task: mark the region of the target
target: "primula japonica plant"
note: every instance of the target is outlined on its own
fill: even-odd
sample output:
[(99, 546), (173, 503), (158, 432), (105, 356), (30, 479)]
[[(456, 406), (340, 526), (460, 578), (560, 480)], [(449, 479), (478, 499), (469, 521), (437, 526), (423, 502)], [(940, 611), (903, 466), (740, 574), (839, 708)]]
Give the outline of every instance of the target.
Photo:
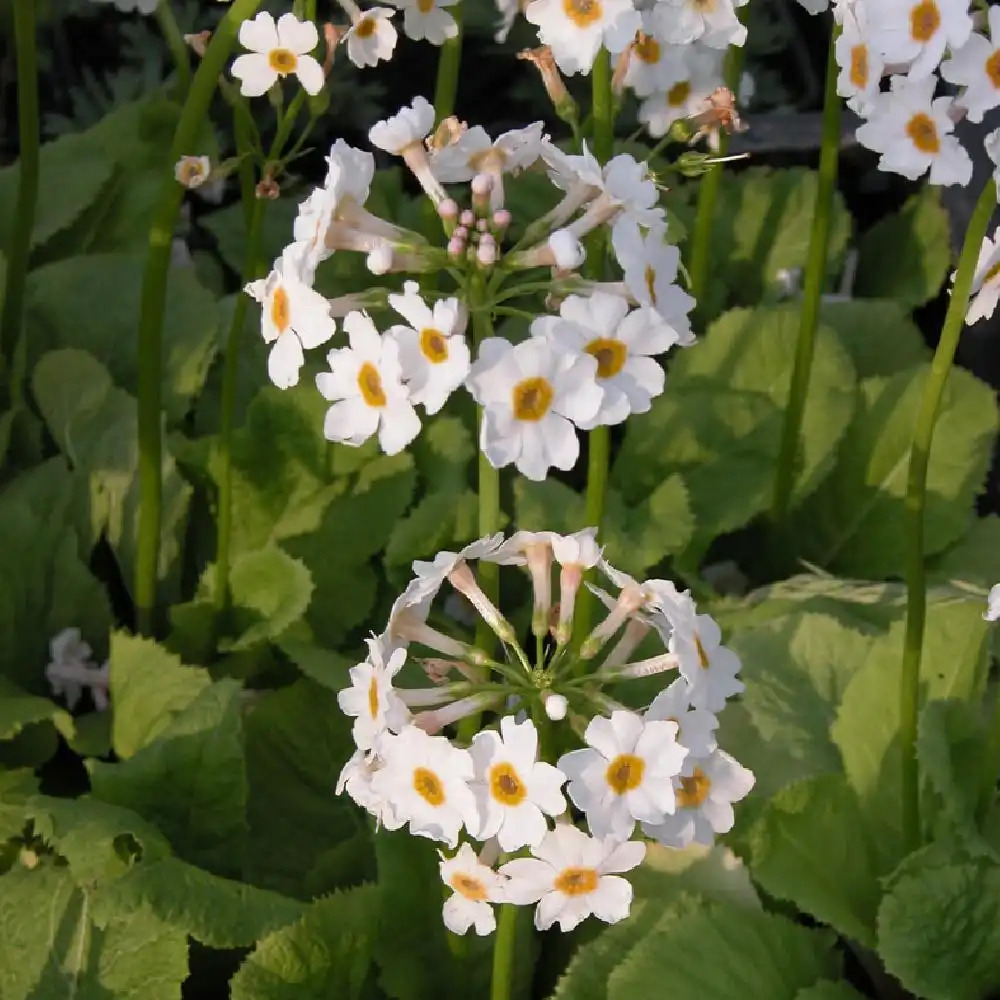
[[(995, 9), (952, 0), (802, 0), (828, 50), (818, 170), (768, 155), (756, 127), (794, 72), (778, 23), (762, 0), (561, 0), (291, 4), (14, 1), (19, 162), (1, 169), (0, 457), (0, 1000), (230, 996), (235, 1000), (613, 998), (844, 1000), (860, 997), (986, 1000), (1000, 989), (1000, 733), (989, 621), (999, 618), (997, 519), (993, 493), (980, 494), (996, 440), (994, 393), (952, 361), (964, 323), (987, 326), (999, 296), (992, 110), (1000, 105)], [(855, 163), (887, 181), (875, 224), (865, 222), (853, 174), (837, 185), (843, 101), (861, 117)], [(956, 262), (936, 186), (982, 184)], [(67, 64), (65, 48), (76, 36), (122, 42), (115, 67)], [(130, 102), (129, 79), (150, 81)]]

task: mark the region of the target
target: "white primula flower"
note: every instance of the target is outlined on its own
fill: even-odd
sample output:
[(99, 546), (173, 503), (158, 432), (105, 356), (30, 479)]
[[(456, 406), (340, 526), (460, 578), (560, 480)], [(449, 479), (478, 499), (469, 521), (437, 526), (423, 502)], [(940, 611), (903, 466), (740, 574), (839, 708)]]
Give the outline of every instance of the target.
[(913, 83), (899, 76), (892, 78), (892, 90), (874, 95), (869, 109), (870, 119), (856, 130), (859, 143), (881, 154), (878, 165), (880, 170), (899, 173), (911, 180), (918, 180), (929, 168), (931, 184), (968, 184), (972, 174), (972, 160), (952, 132), (955, 126), (948, 113), (954, 101), (949, 97), (932, 98), (937, 81), (934, 75)]
[(633, 895), (632, 886), (619, 874), (632, 870), (641, 863), (645, 855), (645, 845), (637, 841), (621, 842), (592, 838), (570, 824), (558, 824), (532, 852), (533, 857), (515, 859), (502, 866), (499, 871), (510, 879), (504, 890), (506, 900), (519, 905), (538, 903), (534, 918), (535, 928), (545, 930), (557, 923), (563, 932), (571, 931), (592, 914), (606, 923), (615, 923), (628, 917)]
[(677, 780), (676, 811), (658, 824), (642, 824), (643, 833), (668, 847), (684, 848), (695, 842), (709, 847), (714, 843), (715, 835), (728, 832), (734, 824), (733, 803), (742, 800), (754, 786), (754, 774), (723, 751), (717, 749), (707, 757), (699, 759), (689, 758), (685, 763), (682, 774)]
[(405, 35), (415, 41), (425, 40), (435, 45), (442, 45), (447, 39), (455, 37), (458, 33), (458, 27), (454, 17), (443, 8), (454, 6), (459, 0), (389, 0), (392, 5), (403, 10), (403, 30)]
[(866, 32), (872, 46), (891, 64), (909, 64), (908, 76), (912, 80), (921, 80), (931, 76), (943, 57), (946, 48), (959, 49), (967, 42), (973, 26), (968, 0), (865, 0), (864, 5), (867, 22)]
[(740, 22), (734, 8), (744, 5), (748, 0), (663, 0), (658, 0), (654, 8), (654, 22), (662, 39), (673, 44), (687, 44), (697, 40), (713, 48), (724, 49), (730, 45), (743, 46), (748, 31)]
[(842, 31), (835, 44), (835, 55), (840, 71), (837, 82), (837, 94), (847, 99), (848, 107), (860, 114), (867, 114), (873, 97), (880, 92), (880, 82), (885, 68), (882, 56), (870, 43), (865, 28), (866, 21), (865, 8), (860, 6), (845, 12)]
[(664, 321), (673, 342), (688, 347), (693, 341), (688, 313), (695, 307), (695, 300), (676, 283), (680, 262), (680, 254), (677, 247), (665, 241), (665, 233), (656, 227), (645, 232), (628, 216), (616, 221), (612, 234), (612, 242), (616, 257), (623, 270), (626, 288), (638, 304), (652, 309)]
[(449, 931), (462, 936), (473, 926), (478, 935), (485, 936), (496, 930), (496, 918), (491, 904), (504, 902), (504, 887), (506, 879), (491, 868), (481, 863), (470, 843), (461, 844), (456, 854), (450, 858), (441, 855), (440, 872), (442, 880), (454, 892), (443, 905), (443, 921)]
[(263, 95), (281, 78), (293, 73), (309, 95), (316, 95), (323, 89), (325, 79), (322, 66), (310, 53), (317, 47), (319, 40), (315, 23), (299, 20), (291, 13), (282, 14), (276, 24), (271, 14), (262, 11), (253, 19), (242, 22), (239, 31), (239, 42), (251, 52), (239, 56), (233, 63), (230, 73), (241, 82), (240, 91), (244, 96), (253, 97)]
[(731, 650), (721, 644), (721, 629), (709, 614), (697, 614), (694, 603), (687, 594), (677, 596), (665, 609), (672, 626), (668, 649), (677, 657), (680, 674), (689, 684), (689, 695), (692, 706), (716, 713), (724, 707), (728, 698), (743, 691), (744, 686), (737, 676), (741, 667), (739, 657)]
[(345, 715), (355, 718), (352, 732), (356, 746), (363, 751), (373, 750), (378, 737), (388, 729), (397, 732), (409, 722), (409, 712), (392, 686), (392, 681), (404, 664), (406, 657), (406, 649), (397, 649), (388, 657), (381, 641), (375, 637), (367, 640), (369, 657), (349, 670), (351, 686), (338, 692), (338, 704)]
[(211, 170), (211, 162), (209, 156), (182, 156), (175, 165), (174, 172), (175, 179), (183, 186), (188, 189), (194, 189), (200, 187), (209, 177)]
[(382, 760), (376, 755), (358, 749), (342, 768), (335, 789), (337, 795), (343, 794), (345, 790), (352, 800), (376, 818), (377, 827), (384, 827), (389, 830), (399, 829), (405, 823), (397, 815), (390, 800), (374, 788), (374, 778), (384, 765)]
[(663, 392), (665, 372), (652, 356), (664, 353), (677, 342), (677, 334), (650, 310), (629, 311), (628, 304), (619, 296), (604, 292), (596, 292), (589, 296), (568, 296), (560, 305), (560, 317), (540, 317), (531, 324), (532, 336), (546, 338), (559, 348), (574, 353), (591, 355), (597, 362), (597, 382), (604, 392), (602, 403), (594, 417), (578, 424), (583, 429), (620, 423), (630, 414), (648, 412), (652, 399)]
[(685, 678), (680, 677), (658, 694), (644, 714), (645, 720), (671, 721), (678, 725), (677, 741), (694, 757), (705, 757), (715, 750), (717, 745), (715, 733), (718, 727), (718, 719), (712, 712), (691, 706), (690, 687)]
[(968, 307), (965, 320), (969, 326), (993, 315), (1000, 299), (1000, 227), (994, 231), (992, 241), (988, 236), (984, 238), (980, 250), (972, 286), (973, 294)]
[(665, 92), (688, 77), (688, 70), (685, 56), (689, 46), (665, 43), (658, 38), (653, 20), (653, 10), (643, 11), (643, 30), (638, 33), (629, 53), (628, 65), (624, 79), (624, 85), (634, 90), (638, 96), (645, 97), (656, 92)]
[(404, 380), (408, 381), (411, 403), (423, 405), (429, 415), (437, 414), (454, 390), (462, 384), (470, 369), (470, 352), (463, 334), (466, 321), (462, 305), (457, 298), (438, 300), (430, 308), (420, 296), (418, 282), (406, 281), (403, 294), (389, 294), (388, 300), (393, 309), (407, 320), (411, 326), (395, 325), (386, 332), (397, 341)]
[(566, 776), (553, 765), (537, 760), (538, 739), (534, 724), (530, 719), (518, 723), (512, 715), (500, 719), (499, 733), (485, 729), (475, 736), (470, 748), (474, 769), (474, 780), (471, 786), (476, 797), (481, 823), (478, 839), (485, 840), (496, 835), (501, 850), (510, 853), (526, 846), (535, 848), (549, 832), (545, 816), (558, 816), (566, 810), (566, 802), (560, 790)]
[(981, 122), (985, 112), (1000, 105), (1000, 8), (991, 5), (987, 12), (989, 28), (989, 39), (973, 31), (965, 44), (940, 65), (940, 73), (945, 80), (966, 88), (955, 100), (958, 105), (967, 109), (968, 119), (975, 123)]
[(398, 345), (392, 338), (381, 337), (368, 314), (355, 311), (346, 315), (343, 325), (351, 346), (331, 350), (327, 357), (331, 370), (316, 375), (316, 384), (323, 397), (334, 402), (327, 412), (324, 424), (324, 435), (329, 440), (359, 446), (377, 432), (380, 446), (387, 455), (398, 454), (419, 434), (420, 421), (403, 384)]
[(629, 838), (637, 821), (656, 824), (675, 810), (674, 777), (678, 775), (688, 751), (677, 742), (678, 724), (670, 721), (646, 721), (630, 711), (615, 710), (608, 719), (599, 715), (589, 723), (583, 737), (589, 748), (569, 752), (559, 759), (558, 766), (569, 778), (567, 793), (576, 806), (585, 813), (591, 832), (598, 837)]
[(262, 335), (265, 342), (273, 345), (268, 358), (268, 374), (274, 384), (283, 390), (297, 384), (304, 359), (303, 349), (313, 349), (329, 341), (336, 331), (336, 325), (330, 314), (327, 300), (310, 286), (312, 274), (305, 275), (302, 259), (296, 253), (293, 248), (287, 248), (266, 278), (249, 283), (243, 290), (262, 306)]
[(362, 11), (352, 3), (349, 8), (353, 24), (342, 40), (347, 46), (348, 57), (352, 63), (360, 68), (373, 67), (381, 61), (391, 60), (398, 36), (391, 19), (395, 12), (392, 8), (378, 6)]
[(589, 72), (602, 45), (615, 54), (623, 52), (641, 26), (641, 17), (630, 0), (532, 0), (524, 10), (526, 19), (537, 26), (540, 43), (551, 47), (553, 56), (560, 70), (569, 75)]
[(71, 627), (62, 630), (50, 640), (50, 662), (44, 670), (54, 697), (63, 696), (69, 709), (74, 710), (85, 688), (90, 690), (95, 709), (102, 712), (108, 708), (109, 668), (108, 662), (100, 667), (90, 660), (92, 653), (91, 647), (83, 640), (79, 628)]
[(987, 599), (987, 611), (983, 613), (983, 619), (992, 622), (1000, 619), (1000, 584), (995, 584), (990, 589)]
[(401, 155), (406, 148), (416, 143), (422, 143), (434, 126), (434, 107), (423, 96), (416, 96), (410, 106), (405, 106), (396, 114), (378, 122), (369, 131), (369, 139), (372, 145), (394, 155)]
[(494, 141), (480, 125), (468, 129), (454, 142), (432, 152), (431, 167), (438, 179), (446, 183), (471, 181), (476, 174), (485, 173), (491, 175), (497, 183), (504, 173), (517, 173), (533, 164), (541, 154), (543, 135), (543, 123), (539, 121), (525, 127), (503, 133)]
[(591, 357), (562, 355), (547, 341), (534, 337), (513, 347), (503, 338), (488, 338), (481, 346), (479, 358), (472, 367), (466, 386), (483, 409), (479, 446), (496, 469), (514, 463), (523, 476), (536, 481), (545, 479), (549, 467), (571, 470), (579, 456), (579, 443), (574, 425), (591, 420), (601, 405), (603, 391), (596, 382), (597, 361)]
[(723, 71), (724, 53), (696, 42), (683, 46), (683, 69), (681, 75), (665, 90), (651, 95), (642, 101), (638, 114), (639, 120), (646, 125), (651, 136), (658, 137), (665, 135), (675, 121), (691, 117), (705, 110), (708, 99), (723, 83)]
[(407, 726), (397, 735), (385, 734), (380, 741), (378, 751), (385, 764), (373, 777), (372, 786), (375, 793), (392, 802), (397, 816), (409, 825), (410, 833), (443, 842), (454, 848), (463, 825), (474, 838), (478, 834), (479, 819), (474, 796), (468, 785), (473, 775), (472, 758), (468, 751), (454, 747), (446, 737), (432, 736), (414, 726)]

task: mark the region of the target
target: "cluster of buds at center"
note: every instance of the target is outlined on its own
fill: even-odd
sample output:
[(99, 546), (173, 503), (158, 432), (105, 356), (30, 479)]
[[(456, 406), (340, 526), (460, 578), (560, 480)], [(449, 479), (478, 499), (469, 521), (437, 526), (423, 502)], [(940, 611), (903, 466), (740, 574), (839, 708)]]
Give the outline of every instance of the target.
[(493, 174), (481, 173), (474, 176), (470, 184), (471, 207), (460, 210), (455, 199), (447, 198), (436, 207), (448, 239), (447, 252), (452, 259), (464, 258), (470, 262), (489, 268), (498, 261), (503, 237), (511, 223), (511, 214), (505, 207), (493, 207), (493, 194), (498, 189)]

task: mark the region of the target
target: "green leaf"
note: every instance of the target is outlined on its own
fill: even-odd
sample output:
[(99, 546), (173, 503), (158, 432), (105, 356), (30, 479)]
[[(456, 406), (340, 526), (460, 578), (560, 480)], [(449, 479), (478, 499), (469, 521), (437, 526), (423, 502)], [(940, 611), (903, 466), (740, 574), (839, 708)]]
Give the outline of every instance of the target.
[(771, 1000), (794, 1000), (797, 990), (815, 984), (818, 979), (837, 977), (839, 966), (831, 935), (802, 927), (785, 917), (719, 902), (705, 903), (690, 898), (681, 900), (665, 912), (658, 925), (636, 945), (622, 963), (610, 975), (607, 986), (607, 1000), (629, 1000), (636, 997), (657, 996), (668, 983), (671, 1000), (738, 1000), (746, 996), (747, 984), (753, 984), (754, 995)]
[(359, 1000), (368, 977), (378, 915), (379, 897), (374, 887), (364, 886), (319, 900), (309, 907), (299, 921), (264, 938), (245, 961), (230, 984), (231, 1000)]
[(915, 868), (895, 882), (883, 901), (878, 913), (879, 951), (888, 972), (897, 977), (908, 990), (929, 1000), (981, 1000), (1000, 988), (1000, 866), (983, 862), (979, 864), (930, 865), (922, 870)]
[(304, 904), (299, 901), (237, 881), (221, 878), (173, 857), (167, 857), (137, 865), (102, 891), (99, 902), (102, 913), (148, 910), (166, 925), (178, 929), (211, 948), (234, 948), (251, 946), (260, 939), (299, 919), (305, 910)]
[(244, 766), (239, 683), (224, 679), (206, 688), (152, 741), (122, 763), (87, 761), (94, 797), (134, 810), (159, 828), (182, 858), (221, 874), (239, 874), (242, 865), (246, 832), (244, 816), (247, 792)]
[(811, 986), (799, 991), (795, 996), (795, 1000), (864, 1000), (863, 995), (847, 983), (842, 981), (822, 980)]
[(440, 414), (433, 421), (429, 422), (413, 444), (413, 451), (418, 471), (428, 485), (428, 492), (447, 491), (463, 492), (469, 484), (470, 465), (477, 452), (470, 431), (460, 418)]
[(0, 877), (0, 997), (9, 1000), (181, 1000), (181, 984), (188, 974), (186, 938), (182, 931), (171, 928), (145, 910), (114, 914), (101, 926), (93, 921), (94, 894), (77, 886), (67, 869), (44, 865), (31, 872), (19, 867)]
[(758, 910), (761, 904), (748, 869), (732, 851), (718, 843), (710, 848), (697, 843), (681, 849), (669, 848), (649, 842), (643, 864), (628, 875), (634, 887), (635, 900), (652, 903), (660, 911), (684, 893), (731, 903), (737, 906)]
[(954, 544), (928, 561), (928, 579), (933, 584), (951, 583), (964, 588), (980, 588), (984, 602), (989, 589), (997, 580), (997, 558), (996, 553), (1000, 552), (1000, 517), (989, 515), (974, 520), (969, 530)]
[(772, 797), (746, 838), (751, 846), (751, 869), (759, 885), (771, 896), (794, 903), (798, 909), (835, 929), (838, 933), (871, 948), (875, 946), (876, 915), (881, 896), (879, 877), (883, 874), (868, 835), (856, 796), (841, 775), (826, 774), (786, 787)]
[(339, 692), (347, 682), (347, 670), (354, 665), (354, 659), (318, 646), (311, 642), (287, 634), (276, 644), (305, 676), (335, 693)]
[(152, 640), (117, 632), (111, 636), (110, 675), (111, 700), (114, 706), (112, 736), (115, 752), (121, 759), (127, 759), (157, 739), (171, 724), (211, 683), (211, 678), (204, 670), (183, 665), (179, 659)]
[(937, 294), (946, 277), (951, 259), (951, 239), (947, 213), (941, 204), (940, 193), (935, 187), (925, 186), (918, 194), (910, 198), (899, 212), (882, 219), (864, 234), (859, 243), (860, 256), (854, 294), (863, 297), (894, 299), (905, 306), (916, 307), (928, 301)]
[(12, 770), (0, 769), (0, 843), (10, 838), (20, 835), (26, 823), (26, 802), (37, 790), (37, 780), (31, 770), (27, 769)]
[(0, 675), (0, 740), (11, 740), (29, 726), (45, 722), (51, 722), (61, 734), (68, 738), (72, 735), (74, 728), (72, 716), (51, 700), (26, 693)]
[(433, 553), (466, 543), (476, 537), (478, 504), (477, 494), (467, 489), (459, 493), (438, 491), (428, 494), (411, 509), (407, 515), (395, 523), (386, 548), (385, 561), (388, 566), (409, 566), (414, 560), (430, 557)]
[[(872, 378), (862, 381), (860, 407), (841, 445), (838, 462), (826, 488), (808, 500), (798, 521), (799, 537), (805, 556), (842, 574), (876, 579), (903, 575), (905, 557), (904, 510), (907, 471), (914, 423), (929, 366), (923, 366), (883, 378)], [(991, 454), (998, 420), (993, 391), (963, 369), (954, 369), (949, 376), (930, 454), (925, 515), (924, 551), (928, 556), (941, 551), (961, 537), (971, 524), (974, 500), (983, 485)]]
[[(242, 274), (244, 270), (247, 244), (246, 220), (242, 202), (237, 202), (224, 208), (215, 210), (200, 217), (199, 223), (216, 237), (218, 250), (226, 264), (237, 274)], [(259, 259), (270, 261), (278, 258), (289, 240), (292, 226), (298, 210), (298, 201), (294, 198), (282, 198), (270, 203), (263, 217)]]
[(870, 299), (850, 299), (837, 301), (826, 301), (821, 304), (820, 321), (835, 330), (841, 343), (848, 351), (858, 377), (862, 379), (874, 376), (890, 376), (904, 368), (918, 365), (928, 360), (929, 351), (920, 331), (910, 317), (907, 307), (898, 301)]

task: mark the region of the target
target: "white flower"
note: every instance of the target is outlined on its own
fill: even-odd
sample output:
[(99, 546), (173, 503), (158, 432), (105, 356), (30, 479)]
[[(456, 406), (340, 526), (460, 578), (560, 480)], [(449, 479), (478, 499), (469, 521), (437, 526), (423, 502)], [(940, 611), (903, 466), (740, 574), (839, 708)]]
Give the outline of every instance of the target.
[(658, 137), (665, 135), (675, 121), (693, 116), (704, 110), (709, 97), (723, 82), (723, 69), (724, 53), (720, 50), (707, 47), (699, 43), (691, 43), (683, 47), (683, 73), (667, 90), (655, 93), (643, 100), (638, 113), (639, 120), (645, 124), (651, 136)]
[(327, 439), (358, 446), (377, 432), (380, 446), (387, 455), (397, 454), (414, 439), (420, 430), (420, 422), (403, 382), (396, 340), (380, 336), (368, 314), (354, 311), (346, 316), (343, 324), (351, 346), (330, 351), (327, 358), (331, 371), (318, 374), (315, 383), (325, 399), (335, 401), (327, 412), (324, 424), (324, 434)]
[(566, 718), (568, 711), (568, 701), (565, 696), (558, 694), (548, 694), (544, 700), (544, 709), (547, 717), (552, 721), (561, 721)]
[(443, 921), (448, 930), (456, 934), (464, 934), (473, 926), (480, 937), (492, 933), (496, 927), (496, 920), (491, 903), (503, 903), (505, 878), (486, 865), (481, 863), (471, 845), (464, 843), (451, 859), (441, 855), (440, 872), (443, 882), (454, 891), (443, 905)]
[(629, 59), (623, 85), (633, 89), (638, 96), (643, 97), (659, 91), (666, 91), (687, 78), (688, 70), (685, 56), (690, 46), (665, 44), (657, 36), (653, 20), (653, 10), (643, 11), (643, 30), (639, 32), (629, 54)]
[(658, 204), (659, 197), (655, 182), (646, 163), (638, 161), (630, 154), (619, 154), (611, 159), (603, 168), (603, 196), (619, 208), (623, 217), (643, 226), (653, 229), (664, 226), (664, 211)]
[(686, 44), (698, 40), (712, 48), (724, 49), (730, 45), (743, 46), (748, 31), (741, 23), (734, 8), (743, 5), (748, 0), (710, 0), (659, 0), (653, 9), (659, 36), (665, 41), (676, 44)]
[(911, 80), (920, 80), (931, 76), (941, 60), (947, 46), (954, 50), (961, 48), (968, 39), (972, 29), (968, 0), (865, 0), (867, 32), (871, 45), (881, 53), (887, 63), (909, 63), (909, 76)]
[(560, 790), (566, 779), (564, 774), (552, 765), (537, 760), (538, 739), (534, 724), (530, 719), (518, 723), (511, 715), (500, 719), (499, 733), (486, 729), (475, 736), (470, 749), (474, 767), (473, 790), (475, 794), (481, 822), (478, 838), (484, 840), (496, 835), (501, 851), (513, 852), (525, 846), (536, 847), (548, 832), (545, 816), (557, 816), (566, 810), (566, 802)]
[(560, 70), (569, 75), (590, 72), (602, 43), (611, 53), (620, 53), (625, 49), (641, 26), (641, 18), (630, 0), (532, 0), (524, 10), (526, 19), (537, 26), (540, 43), (551, 47), (554, 59)]
[(407, 726), (397, 735), (385, 734), (380, 741), (378, 751), (385, 764), (373, 777), (372, 785), (374, 792), (392, 803), (397, 816), (407, 823), (412, 834), (444, 842), (454, 849), (463, 825), (474, 838), (478, 831), (479, 820), (474, 796), (468, 784), (473, 775), (472, 758), (468, 751), (455, 747), (444, 737), (430, 735), (414, 726)]
[(558, 766), (569, 778), (567, 794), (586, 815), (591, 832), (596, 836), (625, 840), (631, 835), (636, 821), (658, 823), (675, 809), (674, 777), (679, 774), (688, 750), (677, 743), (678, 724), (668, 721), (646, 721), (630, 711), (612, 711), (610, 719), (598, 715), (588, 725), (583, 737), (589, 748), (569, 752), (559, 759)]
[(656, 696), (644, 715), (646, 720), (672, 721), (678, 725), (677, 741), (694, 757), (706, 757), (717, 747), (715, 732), (718, 727), (718, 719), (712, 712), (691, 706), (690, 687), (685, 678), (680, 677)]
[(477, 173), (486, 173), (496, 176), (506, 173), (517, 173), (533, 164), (541, 154), (543, 135), (543, 123), (539, 121), (525, 127), (503, 133), (494, 141), (480, 125), (469, 128), (455, 142), (434, 151), (431, 158), (432, 169), (440, 180), (447, 183), (470, 181)]
[(412, 567), (417, 579), (421, 581), (424, 593), (436, 593), (446, 579), (468, 561), (484, 558), (498, 549), (503, 540), (503, 533), (497, 533), (491, 536), (485, 536), (468, 544), (457, 552), (445, 551), (438, 552), (432, 561), (414, 561)]
[(45, 670), (46, 677), (54, 696), (63, 696), (69, 709), (74, 710), (85, 688), (90, 690), (95, 709), (102, 712), (108, 708), (109, 664), (98, 665), (90, 660), (92, 648), (83, 640), (79, 628), (71, 627), (62, 630), (50, 640), (50, 661)]
[(406, 657), (406, 649), (397, 649), (388, 657), (381, 641), (376, 638), (366, 639), (369, 649), (369, 658), (349, 670), (351, 686), (338, 692), (338, 704), (345, 715), (355, 718), (352, 733), (356, 746), (363, 751), (373, 750), (378, 737), (387, 730), (398, 731), (409, 722), (409, 712), (392, 686), (392, 681), (404, 664)]
[(378, 62), (391, 59), (398, 37), (396, 30), (390, 20), (396, 11), (390, 8), (377, 6), (363, 11), (357, 11), (356, 17), (352, 16), (352, 25), (345, 35), (343, 41), (347, 46), (348, 56), (351, 62), (360, 68), (376, 66)]
[(299, 20), (291, 13), (282, 14), (276, 25), (273, 16), (266, 12), (261, 12), (253, 19), (242, 22), (239, 31), (239, 42), (251, 52), (237, 57), (231, 68), (232, 75), (242, 83), (240, 89), (243, 96), (253, 97), (265, 94), (280, 78), (293, 73), (309, 95), (316, 95), (323, 89), (325, 79), (322, 67), (316, 59), (309, 54), (318, 46), (318, 33), (314, 23)]
[(965, 319), (967, 325), (973, 325), (981, 320), (992, 316), (1000, 299), (1000, 226), (994, 232), (992, 241), (988, 236), (984, 237), (977, 262), (972, 288), (973, 296), (969, 304)]
[(268, 358), (268, 374), (274, 384), (283, 389), (297, 384), (304, 359), (303, 349), (316, 348), (329, 341), (336, 331), (336, 325), (329, 313), (327, 300), (312, 289), (303, 276), (303, 264), (293, 244), (274, 265), (268, 277), (249, 283), (244, 290), (262, 306), (262, 335), (265, 342), (273, 345)]
[(369, 131), (369, 139), (374, 146), (394, 155), (401, 155), (406, 148), (416, 143), (422, 143), (433, 127), (434, 121), (434, 107), (423, 96), (416, 96), (410, 106), (405, 106), (396, 114), (375, 124)]
[(616, 257), (623, 270), (625, 285), (636, 302), (653, 310), (663, 320), (672, 344), (677, 343), (686, 346), (693, 342), (688, 314), (695, 306), (695, 300), (675, 283), (680, 263), (680, 254), (677, 247), (665, 241), (663, 230), (653, 228), (644, 233), (630, 217), (622, 217), (613, 226), (612, 241)]
[(1000, 129), (996, 129), (985, 137), (984, 142), (984, 149), (994, 166), (994, 171), (993, 175), (994, 181), (1000, 191)]
[(558, 269), (566, 271), (571, 271), (580, 267), (586, 259), (586, 251), (579, 239), (565, 229), (557, 229), (548, 236), (547, 246)]
[(737, 677), (741, 666), (739, 658), (733, 651), (721, 644), (721, 630), (710, 614), (696, 614), (694, 602), (686, 595), (678, 595), (672, 606), (665, 609), (672, 626), (668, 649), (677, 656), (680, 674), (688, 682), (691, 705), (715, 713), (723, 708), (728, 698), (744, 690), (744, 685)]
[(620, 842), (592, 838), (569, 824), (558, 824), (532, 852), (533, 857), (516, 859), (502, 866), (499, 871), (510, 879), (504, 890), (506, 900), (521, 905), (539, 902), (534, 917), (535, 928), (545, 930), (557, 923), (563, 932), (571, 931), (591, 914), (607, 923), (615, 923), (628, 917), (633, 894), (631, 885), (618, 875), (639, 866), (645, 855), (645, 844), (636, 841)]
[(555, 636), (558, 644), (563, 645), (570, 640), (576, 599), (584, 571), (599, 564), (603, 551), (596, 541), (597, 528), (589, 527), (567, 536), (552, 535), (553, 556), (560, 567), (560, 591), (559, 616)]
[(174, 170), (175, 179), (185, 188), (194, 189), (202, 185), (207, 179), (211, 171), (211, 162), (209, 156), (182, 156), (175, 165)]
[(484, 407), (479, 445), (489, 461), (497, 468), (513, 463), (524, 476), (537, 481), (544, 479), (550, 466), (568, 470), (574, 466), (579, 455), (579, 444), (573, 423), (587, 422), (596, 414), (603, 398), (603, 392), (596, 383), (597, 361), (591, 357), (561, 354), (545, 340), (532, 338), (513, 347), (502, 338), (488, 338), (481, 347), (480, 357), (473, 366), (467, 385), (477, 402)]
[(933, 100), (936, 78), (932, 76), (913, 83), (902, 77), (893, 77), (891, 91), (877, 94), (871, 100), (869, 120), (858, 128), (856, 135), (860, 143), (882, 154), (878, 165), (881, 170), (899, 173), (911, 180), (919, 179), (929, 168), (931, 184), (968, 184), (972, 174), (972, 160), (952, 133), (954, 125), (947, 113), (953, 102), (951, 98), (943, 97)]
[[(146, 15), (154, 13), (160, 0), (110, 0), (119, 11), (126, 12), (136, 12)], [(109, 2), (109, 0), (94, 0), (94, 2)]]
[(992, 622), (1000, 619), (1000, 584), (995, 584), (990, 589), (987, 600), (987, 610), (983, 615), (984, 620)]
[(865, 29), (865, 8), (859, 7), (845, 11), (842, 31), (835, 44), (835, 55), (840, 71), (837, 82), (837, 94), (846, 98), (848, 106), (858, 114), (867, 114), (873, 97), (879, 93), (880, 83), (884, 70), (884, 61), (878, 51), (870, 45)]
[(389, 830), (397, 830), (406, 822), (398, 817), (390, 800), (374, 788), (374, 778), (384, 765), (382, 760), (376, 755), (358, 749), (346, 763), (339, 774), (335, 790), (337, 795), (347, 792), (351, 799), (375, 817), (377, 826), (383, 826)]
[(392, 5), (403, 10), (403, 32), (411, 39), (417, 41), (425, 40), (435, 45), (442, 45), (444, 41), (457, 35), (458, 27), (452, 15), (442, 8), (454, 6), (459, 0), (389, 0)]
[(495, 0), (497, 10), (501, 17), (500, 23), (494, 35), (495, 41), (500, 42), (506, 41), (515, 19), (523, 5), (522, 0)]
[(669, 847), (683, 848), (695, 843), (712, 846), (715, 834), (728, 832), (734, 824), (733, 803), (744, 798), (754, 786), (754, 774), (718, 748), (706, 758), (686, 760), (681, 777), (677, 779), (677, 810), (658, 824), (642, 824), (642, 832)]
[(557, 350), (594, 357), (597, 363), (597, 380), (604, 392), (601, 406), (591, 419), (578, 423), (584, 429), (620, 423), (631, 414), (649, 411), (652, 398), (662, 393), (664, 385), (664, 371), (651, 356), (665, 352), (678, 340), (673, 331), (650, 310), (629, 311), (628, 304), (619, 296), (604, 292), (596, 292), (589, 296), (569, 296), (560, 305), (560, 317), (540, 317), (531, 324), (532, 336), (548, 339)]
[(967, 109), (969, 120), (975, 123), (981, 122), (984, 113), (1000, 104), (1000, 8), (991, 5), (987, 11), (990, 39), (973, 31), (965, 44), (941, 64), (940, 71), (942, 78), (966, 88), (955, 100), (958, 105)]
[(437, 413), (454, 390), (462, 384), (470, 369), (470, 352), (464, 337), (465, 313), (458, 298), (438, 299), (431, 309), (420, 296), (418, 283), (406, 281), (403, 294), (389, 294), (388, 300), (393, 309), (408, 321), (409, 326), (395, 325), (387, 333), (397, 341), (403, 376), (407, 381), (412, 403), (424, 405), (428, 415)]

